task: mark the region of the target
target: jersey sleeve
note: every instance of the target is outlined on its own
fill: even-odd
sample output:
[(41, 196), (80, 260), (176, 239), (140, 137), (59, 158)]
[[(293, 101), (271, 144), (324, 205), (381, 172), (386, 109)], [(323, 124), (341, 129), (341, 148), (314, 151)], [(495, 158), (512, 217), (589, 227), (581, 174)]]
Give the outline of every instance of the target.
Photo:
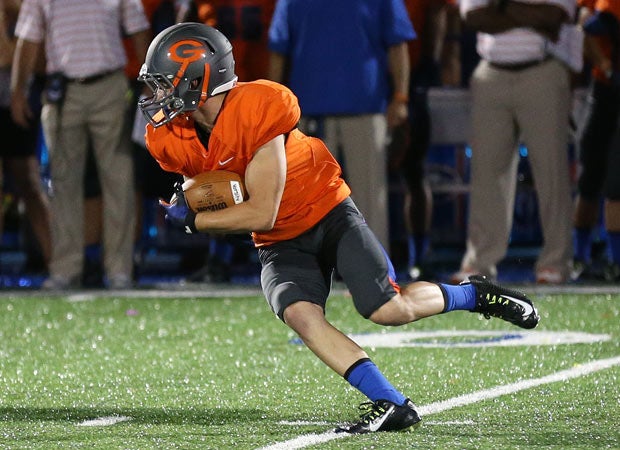
[(250, 156), (262, 146), (279, 135), (289, 133), (297, 126), (301, 114), (297, 99), (288, 88), (265, 80), (258, 80), (241, 89), (230, 107), (237, 108), (236, 114), (223, 115), (219, 118), (227, 117), (227, 121), (234, 120), (234, 122), (227, 122), (224, 126), (229, 129), (235, 129), (234, 133), (223, 132), (227, 145)]
[(146, 130), (145, 141), (147, 149), (163, 170), (188, 176), (192, 176), (202, 171), (200, 165), (202, 161), (199, 150), (195, 143), (194, 134), (186, 132), (182, 127), (171, 125), (157, 128), (147, 125)]

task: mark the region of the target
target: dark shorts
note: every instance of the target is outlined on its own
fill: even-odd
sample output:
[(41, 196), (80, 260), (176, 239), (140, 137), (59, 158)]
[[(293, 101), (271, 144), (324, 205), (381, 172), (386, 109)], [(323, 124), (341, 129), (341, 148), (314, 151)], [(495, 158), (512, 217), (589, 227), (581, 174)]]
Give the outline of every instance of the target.
[(34, 116), (31, 122), (30, 127), (26, 129), (21, 127), (14, 122), (11, 115), (9, 107), (0, 107), (0, 134), (3, 140), (2, 145), (0, 145), (0, 157), (4, 158), (27, 157), (36, 155), (42, 136), (40, 128), (40, 117), (41, 105), (40, 98), (44, 83), (44, 77), (36, 76), (31, 85), (28, 98), (29, 106)]
[(351, 199), (347, 199), (325, 216), (317, 225), (298, 237), (258, 249), (259, 257), (262, 265), (261, 282), (265, 296), (273, 311), (282, 319), (284, 311), (288, 306), (298, 301), (307, 301), (319, 305), (324, 309), (330, 292), (333, 272), (337, 270), (350, 292), (355, 306), (359, 313), (366, 318), (397, 294), (397, 288), (393, 267), (386, 253), (366, 223), (363, 217)]
[(616, 88), (595, 81), (590, 88), (585, 118), (585, 122), (579, 142), (579, 155), (582, 170), (578, 182), (579, 193), (582, 197), (595, 200), (603, 193), (607, 199), (620, 200), (620, 178), (616, 172), (620, 164), (620, 148), (616, 136), (620, 114), (620, 91)]
[(30, 128), (25, 129), (14, 123), (11, 116), (10, 109), (6, 108), (0, 108), (0, 136), (3, 136), (3, 142), (0, 146), (0, 157), (5, 158), (27, 157), (35, 155), (37, 151), (38, 140), (39, 136), (39, 125), (37, 120)]

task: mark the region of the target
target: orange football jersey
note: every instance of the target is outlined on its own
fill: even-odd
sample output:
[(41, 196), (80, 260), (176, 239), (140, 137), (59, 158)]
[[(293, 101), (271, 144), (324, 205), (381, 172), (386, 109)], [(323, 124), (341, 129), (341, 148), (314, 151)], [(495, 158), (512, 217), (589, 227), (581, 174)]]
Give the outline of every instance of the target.
[(287, 176), (283, 195), (274, 228), (268, 232), (252, 233), (256, 247), (298, 236), (312, 227), (334, 207), (350, 195), (350, 190), (341, 176), (341, 168), (321, 140), (304, 135), (296, 128), (300, 117), (300, 110), (297, 99), (289, 89), (280, 84), (265, 80), (259, 80), (254, 82), (240, 83), (228, 92), (209, 139), (208, 148), (204, 147), (196, 132), (194, 122), (189, 115), (179, 117), (168, 124), (157, 128), (147, 125), (146, 140), (148, 150), (164, 170), (192, 177), (205, 171), (222, 169), (236, 172), (244, 178), (247, 165), (259, 148), (279, 135), (286, 135)]

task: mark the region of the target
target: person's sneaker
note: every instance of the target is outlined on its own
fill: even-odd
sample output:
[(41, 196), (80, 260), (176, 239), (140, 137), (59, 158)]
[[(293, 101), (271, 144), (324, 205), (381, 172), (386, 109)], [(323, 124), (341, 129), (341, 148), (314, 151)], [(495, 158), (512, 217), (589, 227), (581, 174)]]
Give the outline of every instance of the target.
[(551, 268), (546, 268), (536, 271), (536, 284), (554, 285), (563, 284), (567, 282), (566, 278), (559, 270)]
[(128, 275), (123, 273), (119, 274), (115, 274), (109, 277), (107, 285), (108, 288), (114, 290), (124, 290), (132, 288), (132, 281)]
[(471, 283), (476, 288), (476, 307), (471, 311), (481, 313), (488, 319), (493, 316), (507, 321), (522, 328), (529, 329), (536, 327), (540, 319), (537, 310), (532, 303), (523, 293), (513, 290), (504, 288), (490, 282), (483, 276), (478, 275), (474, 276), (470, 276), (468, 281), (461, 284)]
[(78, 286), (77, 279), (75, 278), (70, 278), (58, 275), (52, 275), (43, 281), (41, 288), (42, 290), (55, 291), (60, 291), (64, 290), (73, 289)]
[(464, 268), (452, 274), (449, 278), (448, 283), (451, 284), (459, 284), (465, 282), (472, 276), (481, 274), (478, 272), (468, 268)]
[(334, 430), (337, 433), (342, 433), (359, 434), (382, 431), (404, 431), (420, 424), (421, 419), (415, 408), (415, 406), (408, 398), (403, 405), (399, 406), (387, 400), (378, 400), (375, 402), (368, 402), (360, 404), (360, 409), (364, 411), (360, 417), (360, 421), (354, 424), (340, 426)]
[(575, 259), (572, 262), (569, 276), (572, 281), (576, 281), (580, 279), (583, 274), (587, 272), (589, 268), (589, 264), (582, 260)]
[(620, 265), (612, 263), (609, 263), (604, 267), (603, 272), (603, 276), (605, 281), (610, 282), (616, 283), (616, 282), (620, 281)]

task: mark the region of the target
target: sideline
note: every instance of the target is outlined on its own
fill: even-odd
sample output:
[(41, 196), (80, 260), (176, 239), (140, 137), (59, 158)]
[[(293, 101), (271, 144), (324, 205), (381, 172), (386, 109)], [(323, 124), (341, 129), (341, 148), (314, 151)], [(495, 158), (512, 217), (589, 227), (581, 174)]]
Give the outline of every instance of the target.
[[(53, 298), (64, 297), (70, 301), (91, 301), (101, 297), (152, 298), (203, 298), (226, 297), (234, 298), (252, 296), (263, 296), (260, 286), (255, 285), (195, 283), (171, 282), (169, 283), (157, 283), (147, 288), (138, 288), (126, 290), (90, 289), (82, 289), (59, 291), (54, 291), (15, 289), (0, 289), (0, 300), (20, 298)], [(536, 300), (536, 297), (559, 294), (616, 295), (620, 294), (620, 285), (586, 285), (570, 284), (557, 286), (553, 285), (539, 285), (524, 283), (504, 283), (503, 286), (525, 291)], [(349, 295), (345, 286), (340, 282), (334, 282), (330, 296), (345, 296)]]
[[(432, 403), (424, 406), (418, 407), (418, 411), (423, 417), (459, 407), (517, 392), (538, 386), (580, 377), (609, 368), (620, 365), (620, 356), (612, 358), (599, 360), (577, 365), (573, 368), (557, 372), (540, 378), (525, 380), (510, 384), (459, 396), (449, 399)], [(289, 450), (300, 449), (341, 438), (353, 436), (343, 433), (336, 433), (332, 430), (321, 434), (309, 434), (261, 448), (258, 450)]]

